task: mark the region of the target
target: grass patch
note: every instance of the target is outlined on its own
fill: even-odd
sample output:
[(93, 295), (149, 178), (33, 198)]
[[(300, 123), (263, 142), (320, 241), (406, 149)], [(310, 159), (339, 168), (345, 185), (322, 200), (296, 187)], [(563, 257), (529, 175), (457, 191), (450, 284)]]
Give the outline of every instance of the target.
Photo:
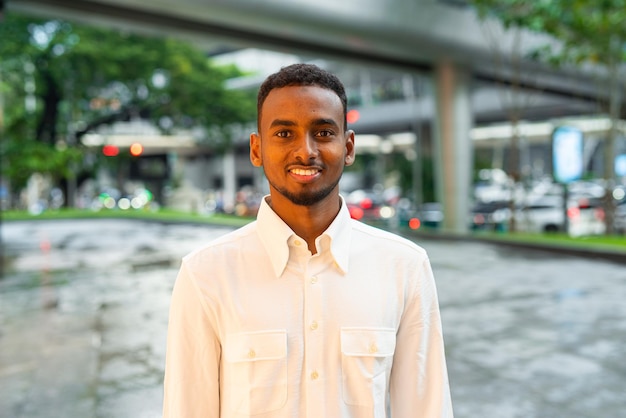
[(37, 215), (31, 214), (25, 211), (2, 211), (2, 221), (25, 221), (48, 220), (87, 219), (130, 219), (151, 220), (165, 222), (177, 222), (184, 223), (189, 222), (210, 224), (236, 227), (245, 225), (253, 220), (253, 218), (222, 214), (202, 214), (181, 212), (169, 209), (160, 209), (159, 211), (137, 210), (130, 210), (124, 211), (115, 209), (95, 211), (79, 209), (65, 209), (49, 210)]
[(565, 246), (573, 248), (583, 248), (587, 249), (592, 248), (617, 251), (622, 251), (626, 254), (626, 236), (607, 236), (603, 235), (579, 237), (571, 237), (567, 235), (558, 233), (550, 234), (512, 233), (488, 233), (480, 232), (472, 235), (478, 238), (483, 238), (496, 241), (516, 242), (534, 244), (545, 246)]

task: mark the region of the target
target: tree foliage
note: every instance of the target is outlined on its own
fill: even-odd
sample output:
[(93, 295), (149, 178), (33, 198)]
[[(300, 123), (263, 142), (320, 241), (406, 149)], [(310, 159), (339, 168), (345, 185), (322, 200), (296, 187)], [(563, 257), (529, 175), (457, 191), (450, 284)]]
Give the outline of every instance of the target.
[(506, 28), (514, 26), (550, 35), (562, 43), (558, 49), (548, 46), (540, 52), (542, 56), (556, 63), (570, 62), (575, 63), (590, 62), (606, 66), (626, 61), (626, 0), (471, 0), (482, 17), (491, 16), (501, 21)]
[(613, 232), (613, 223), (615, 207), (612, 195), (612, 187), (615, 177), (614, 163), (616, 154), (617, 120), (621, 117), (626, 64), (626, 0), (471, 0), (481, 17), (495, 17), (507, 28), (515, 27), (549, 35), (559, 42), (555, 45), (547, 45), (534, 52), (534, 57), (558, 65), (579, 64), (592, 64), (593, 68), (604, 71), (603, 77), (605, 82), (599, 98), (602, 103), (608, 103), (606, 110), (611, 120), (611, 125), (604, 146), (604, 178), (606, 182), (605, 207), (605, 222), (609, 235)]
[[(147, 37), (119, 30), (87, 26), (60, 20), (39, 19), (8, 12), (0, 23), (0, 128), (3, 158), (2, 173), (16, 191), (23, 187), (31, 172), (47, 173), (58, 179), (73, 174), (69, 167), (90, 168), (79, 138), (102, 124), (139, 117), (151, 120), (165, 132), (181, 128), (204, 127), (208, 131), (228, 132), (224, 128), (232, 124), (248, 122), (254, 119), (255, 102), (251, 92), (226, 91), (224, 84), (227, 79), (242, 74), (236, 67), (217, 67), (204, 52), (186, 42), (163, 37)], [(217, 140), (227, 144), (229, 138), (222, 136)]]

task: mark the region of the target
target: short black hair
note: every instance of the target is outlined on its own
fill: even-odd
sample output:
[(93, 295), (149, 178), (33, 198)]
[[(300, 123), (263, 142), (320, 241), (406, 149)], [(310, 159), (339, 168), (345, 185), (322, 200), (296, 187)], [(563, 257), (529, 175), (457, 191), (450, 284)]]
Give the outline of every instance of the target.
[(257, 98), (257, 112), (259, 122), (261, 117), (261, 110), (262, 106), (270, 92), (274, 89), (290, 86), (316, 86), (331, 90), (336, 93), (342, 103), (344, 116), (344, 129), (347, 129), (347, 98), (343, 84), (337, 76), (313, 64), (299, 63), (287, 66), (282, 68), (277, 72), (267, 77), (260, 87)]

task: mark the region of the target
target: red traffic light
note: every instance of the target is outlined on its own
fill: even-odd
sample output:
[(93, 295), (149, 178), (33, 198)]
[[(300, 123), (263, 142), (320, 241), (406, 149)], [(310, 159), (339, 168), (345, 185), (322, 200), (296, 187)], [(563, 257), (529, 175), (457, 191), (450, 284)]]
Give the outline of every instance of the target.
[(119, 153), (119, 149), (117, 146), (108, 144), (103, 146), (102, 151), (103, 155), (110, 157), (117, 156)]

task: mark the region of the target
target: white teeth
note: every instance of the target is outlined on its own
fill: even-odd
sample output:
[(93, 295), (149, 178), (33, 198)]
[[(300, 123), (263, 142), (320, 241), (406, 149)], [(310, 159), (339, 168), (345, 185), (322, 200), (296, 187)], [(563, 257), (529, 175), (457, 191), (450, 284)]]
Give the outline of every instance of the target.
[(317, 170), (307, 169), (293, 169), (292, 172), (297, 175), (308, 176), (310, 176), (316, 174)]

